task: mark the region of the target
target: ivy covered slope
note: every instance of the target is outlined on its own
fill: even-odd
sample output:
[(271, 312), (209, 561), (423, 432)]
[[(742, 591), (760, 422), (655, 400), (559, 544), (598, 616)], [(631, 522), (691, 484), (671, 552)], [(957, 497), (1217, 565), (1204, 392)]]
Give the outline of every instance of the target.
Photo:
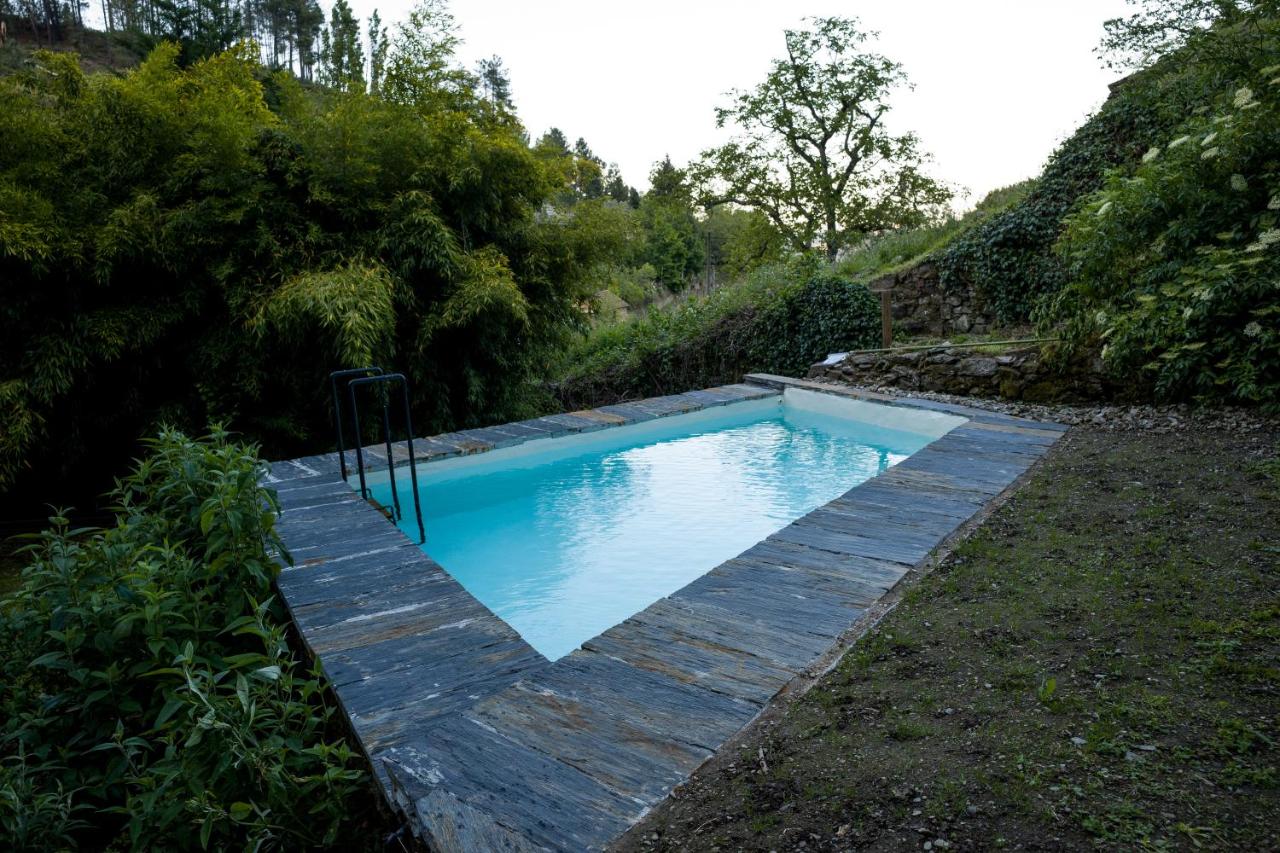
[(323, 844), (358, 850), (369, 833), (373, 794), (364, 759), (349, 748), (318, 672), (304, 665), (286, 642), (286, 620), (270, 586), (284, 552), (275, 532), (275, 496), (257, 485), (263, 472), (253, 448), (231, 442), (221, 433), (200, 441), (167, 431), (150, 445), (150, 455), (114, 490), (115, 525), (102, 531), (71, 530), (62, 518), (31, 542), (20, 588), (0, 603), (0, 835), (7, 849), (298, 849)]
[(1201, 109), (1218, 94), (1231, 93), (1273, 62), (1278, 46), (1275, 16), (1269, 16), (1264, 3), (1258, 5), (1240, 24), (1217, 24), (1117, 84), (1105, 105), (1054, 152), (1032, 191), (1023, 200), (959, 237), (939, 254), (939, 274), (943, 287), (975, 290), (989, 300), (1002, 322), (1019, 323), (1029, 319), (1042, 296), (1059, 291), (1068, 278), (1067, 264), (1054, 248), (1063, 231), (1065, 218), (1089, 195), (1102, 187), (1111, 169), (1132, 170), (1156, 140), (1167, 140), (1195, 109)]
[(1280, 411), (1280, 66), (1261, 69), (1256, 82), (1195, 109), (1182, 126), (1150, 148), (1133, 174), (1112, 173), (1101, 190), (1068, 219), (1060, 250), (1070, 284), (1044, 308), (1045, 322), (1063, 328), (1066, 348), (1098, 348), (1115, 373), (1149, 384), (1163, 397), (1220, 398)]
[(272, 456), (328, 435), (324, 377), (334, 367), (388, 361), (408, 372), (416, 393), (414, 413), (422, 430), (517, 417), (532, 407), (540, 386), (530, 381), (579, 321), (583, 271), (598, 250), (574, 222), (535, 217), (559, 180), (531, 152), (508, 108), (477, 95), (472, 79), (454, 69), (442, 43), (405, 26), (394, 39), (377, 95), (358, 85), (321, 90), (304, 86), (286, 72), (268, 74), (243, 47), (180, 68), (177, 47), (165, 44), (127, 75), (85, 74), (71, 55), (46, 54), (0, 82), (0, 389), (0, 489), (60, 501), (88, 499), (66, 487), (103, 488), (146, 430), (158, 423), (203, 424), (217, 418), (263, 442)]
[(969, 211), (959, 217), (950, 216), (939, 222), (911, 229), (890, 231), (868, 239), (854, 250), (847, 253), (835, 264), (836, 272), (870, 285), (881, 277), (908, 270), (923, 263), (936, 261), (938, 254), (964, 235), (984, 222), (1024, 200), (1036, 186), (1036, 179), (1030, 179), (990, 191)]

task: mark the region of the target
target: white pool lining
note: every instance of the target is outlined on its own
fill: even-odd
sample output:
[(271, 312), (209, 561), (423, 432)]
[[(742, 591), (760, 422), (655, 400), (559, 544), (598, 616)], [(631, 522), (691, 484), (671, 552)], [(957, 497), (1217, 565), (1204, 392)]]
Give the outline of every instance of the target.
[[(855, 421), (869, 426), (921, 436), (934, 440), (968, 420), (963, 417), (934, 411), (891, 406), (795, 388), (788, 388), (782, 393), (763, 398), (709, 407), (692, 412), (572, 434), (531, 439), (522, 443), (478, 453), (419, 462), (419, 475), (428, 474), (434, 482), (483, 473), (491, 469), (516, 469), (535, 466), (612, 446), (623, 446), (666, 434), (676, 435), (703, 423), (739, 419), (745, 424), (780, 408)], [(388, 471), (366, 472), (366, 485), (373, 487), (387, 483)], [(354, 483), (357, 476), (352, 472), (347, 481)], [(408, 481), (402, 473), (396, 481)]]

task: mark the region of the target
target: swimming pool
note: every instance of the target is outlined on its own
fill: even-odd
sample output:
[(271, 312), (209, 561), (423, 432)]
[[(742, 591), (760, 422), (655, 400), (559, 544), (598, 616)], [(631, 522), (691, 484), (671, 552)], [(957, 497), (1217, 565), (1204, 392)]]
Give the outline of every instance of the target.
[[(547, 659), (555, 660), (657, 600), (672, 593), (781, 528), (898, 463), (966, 420), (941, 412), (901, 409), (789, 387), (784, 394), (582, 434), (533, 440), (481, 454), (418, 464), (418, 478), (428, 539), (422, 549)], [(372, 497), (384, 505), (392, 501), (386, 472), (369, 480)], [(402, 502), (409, 496), (408, 468), (395, 472)], [(416, 522), (408, 503), (401, 528), (416, 541)]]

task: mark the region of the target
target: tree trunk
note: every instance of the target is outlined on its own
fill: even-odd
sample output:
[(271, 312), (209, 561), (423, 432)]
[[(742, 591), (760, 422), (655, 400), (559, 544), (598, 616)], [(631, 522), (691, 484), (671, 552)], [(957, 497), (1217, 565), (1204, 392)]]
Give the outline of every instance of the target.
[(839, 239), (835, 209), (833, 207), (829, 207), (826, 212), (826, 232), (824, 240), (824, 244), (826, 255), (828, 262), (834, 263), (837, 257), (839, 249)]

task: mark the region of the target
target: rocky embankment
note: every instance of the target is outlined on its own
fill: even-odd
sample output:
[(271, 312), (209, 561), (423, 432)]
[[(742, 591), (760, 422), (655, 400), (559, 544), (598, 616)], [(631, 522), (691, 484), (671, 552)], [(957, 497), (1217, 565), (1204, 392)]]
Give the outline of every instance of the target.
[(831, 379), (869, 387), (887, 387), (913, 391), (925, 391), (977, 397), (995, 397), (1039, 403), (1087, 401), (1105, 399), (1126, 399), (1125, 389), (1108, 377), (1097, 359), (1084, 360), (1065, 366), (1044, 364), (1039, 346), (1023, 346), (993, 354), (970, 347), (940, 345), (932, 348), (852, 353), (835, 363), (822, 362), (810, 368), (809, 377)]

